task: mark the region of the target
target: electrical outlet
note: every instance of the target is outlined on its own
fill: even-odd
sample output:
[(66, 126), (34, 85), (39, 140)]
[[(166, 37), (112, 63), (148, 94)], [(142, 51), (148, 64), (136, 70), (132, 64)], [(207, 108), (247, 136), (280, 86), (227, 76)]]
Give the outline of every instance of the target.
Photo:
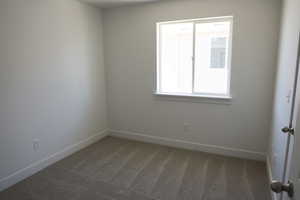
[(184, 132), (189, 132), (190, 130), (190, 124), (186, 123), (184, 123)]
[(38, 139), (34, 139), (33, 142), (33, 147), (34, 151), (38, 151), (40, 147), (40, 141)]

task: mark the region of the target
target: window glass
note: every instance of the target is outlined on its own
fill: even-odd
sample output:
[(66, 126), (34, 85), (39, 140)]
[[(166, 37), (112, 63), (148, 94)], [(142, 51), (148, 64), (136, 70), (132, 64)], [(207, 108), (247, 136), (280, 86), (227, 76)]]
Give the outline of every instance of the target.
[(230, 17), (223, 20), (219, 18), (213, 19), (197, 20), (193, 20), (181, 22), (158, 23), (158, 39), (157, 44), (158, 46), (157, 87), (158, 92), (165, 93), (207, 95), (212, 95), (229, 96), (230, 72), (230, 62), (229, 62), (231, 39), (232, 18)]
[(160, 37), (160, 51), (160, 77), (161, 81), (160, 86), (162, 92), (192, 93), (192, 67), (193, 45), (193, 23), (180, 23), (176, 24), (166, 24), (161, 26)]
[(195, 49), (195, 66), (194, 91), (195, 93), (214, 94), (227, 94), (229, 73), (228, 74), (227, 57), (228, 42), (230, 34), (230, 22), (216, 22), (214, 23), (200, 23), (196, 24)]

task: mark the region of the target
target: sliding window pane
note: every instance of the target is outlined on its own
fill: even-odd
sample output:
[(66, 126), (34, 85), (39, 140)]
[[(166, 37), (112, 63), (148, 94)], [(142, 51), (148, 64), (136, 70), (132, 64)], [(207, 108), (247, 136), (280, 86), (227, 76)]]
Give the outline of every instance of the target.
[(171, 93), (192, 93), (192, 66), (193, 44), (193, 23), (178, 23), (174, 24), (161, 24), (160, 27), (160, 44), (159, 42), (160, 56), (159, 54), (160, 60), (159, 71), (160, 77), (159, 82), (160, 88), (160, 92)]
[(230, 22), (228, 21), (226, 22), (198, 23), (196, 24), (195, 53), (195, 65), (194, 92), (199, 93), (206, 94), (210, 94), (227, 95), (229, 91), (228, 90), (229, 69), (228, 68), (228, 47), (230, 36)]

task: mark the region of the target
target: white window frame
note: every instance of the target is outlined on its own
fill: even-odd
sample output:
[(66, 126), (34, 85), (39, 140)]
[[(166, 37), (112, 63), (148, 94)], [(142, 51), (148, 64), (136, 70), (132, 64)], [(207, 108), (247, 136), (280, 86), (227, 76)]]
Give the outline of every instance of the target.
[[(216, 17), (204, 18), (193, 19), (181, 20), (161, 22), (156, 23), (156, 34), (157, 32), (156, 39), (156, 77), (155, 90), (154, 94), (161, 96), (168, 96), (191, 97), (199, 97), (217, 99), (232, 99), (231, 92), (231, 70), (232, 48), (233, 25), (233, 16), (224, 16), (220, 17)], [(194, 75), (195, 67), (195, 44), (196, 30), (195, 26), (199, 23), (202, 23), (225, 22), (223, 21), (230, 22), (230, 29), (228, 45), (227, 59), (228, 75), (227, 90), (226, 94), (203, 93), (198, 93), (194, 91), (194, 81), (195, 73)], [(161, 78), (160, 73), (161, 66), (160, 57), (160, 50), (161, 44), (160, 46), (161, 39), (160, 41), (161, 35), (160, 26), (165, 24), (182, 23), (184, 22), (192, 22), (194, 26), (193, 41), (193, 47), (192, 76), (192, 93), (173, 93), (175, 92), (170, 93), (162, 92), (160, 90), (160, 80)]]

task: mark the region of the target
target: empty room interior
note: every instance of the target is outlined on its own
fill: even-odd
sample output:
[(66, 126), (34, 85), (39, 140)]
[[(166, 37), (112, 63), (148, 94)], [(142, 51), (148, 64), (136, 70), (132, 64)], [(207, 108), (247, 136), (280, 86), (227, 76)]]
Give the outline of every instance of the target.
[(299, 62), (300, 58), (300, 0), (294, 0), (25, 0), (0, 0), (0, 200), (300, 200), (300, 138), (297, 139), (300, 104)]

